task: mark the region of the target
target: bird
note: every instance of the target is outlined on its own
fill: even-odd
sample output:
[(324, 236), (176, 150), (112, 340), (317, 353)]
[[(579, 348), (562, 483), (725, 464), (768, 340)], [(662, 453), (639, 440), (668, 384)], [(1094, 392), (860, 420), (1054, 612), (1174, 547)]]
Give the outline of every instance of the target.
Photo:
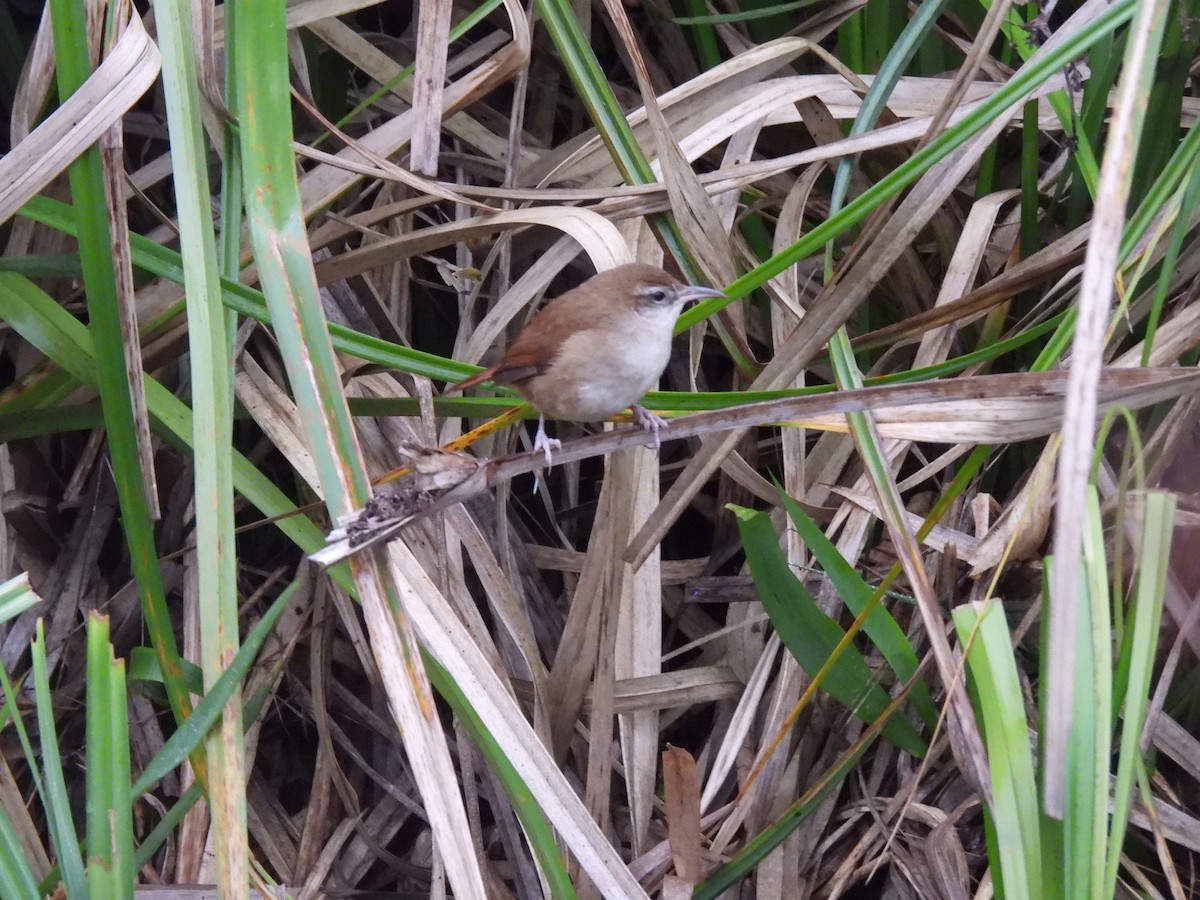
[(511, 386), (540, 413), (533, 449), (544, 453), (549, 467), (552, 454), (562, 443), (545, 435), (545, 417), (574, 422), (597, 422), (630, 407), (635, 425), (651, 433), (656, 447), (668, 423), (636, 402), (657, 385), (669, 360), (674, 326), (686, 302), (725, 295), (720, 290), (683, 284), (659, 267), (634, 262), (605, 270), (549, 302), (523, 329), (498, 363), (447, 388), (447, 394), (488, 382)]

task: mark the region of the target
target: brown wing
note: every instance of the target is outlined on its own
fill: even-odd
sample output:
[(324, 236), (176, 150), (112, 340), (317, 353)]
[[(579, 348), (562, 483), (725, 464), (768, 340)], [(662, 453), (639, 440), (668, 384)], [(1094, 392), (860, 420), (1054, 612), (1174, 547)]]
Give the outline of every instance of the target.
[(563, 342), (573, 334), (604, 326), (621, 308), (618, 298), (594, 277), (583, 285), (561, 295), (542, 308), (516, 338), (501, 361), (500, 367), (527, 366), (536, 362), (541, 363), (534, 375), (545, 370), (552, 362)]
[(612, 269), (598, 275), (576, 288), (563, 294), (543, 307), (520, 333), (499, 363), (447, 388), (447, 393), (468, 388), (489, 380), (497, 384), (515, 384), (542, 373), (550, 366), (562, 342), (573, 333), (603, 326), (621, 311), (621, 298), (629, 293), (632, 283), (672, 283), (670, 276), (655, 267), (633, 264)]

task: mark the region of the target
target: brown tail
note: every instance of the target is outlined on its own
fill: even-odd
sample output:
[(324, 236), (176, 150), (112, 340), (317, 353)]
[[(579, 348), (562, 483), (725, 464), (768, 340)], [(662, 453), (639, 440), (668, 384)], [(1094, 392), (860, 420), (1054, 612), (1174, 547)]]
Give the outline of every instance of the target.
[(481, 371), (465, 379), (446, 388), (443, 395), (459, 392), (479, 384), (492, 378), (495, 374), (498, 367), (492, 366)]
[(502, 385), (514, 385), (543, 372), (545, 367), (537, 364), (525, 353), (514, 354), (510, 352), (497, 364), (487, 368), (474, 375), (447, 388), (445, 394), (463, 390), (487, 381)]

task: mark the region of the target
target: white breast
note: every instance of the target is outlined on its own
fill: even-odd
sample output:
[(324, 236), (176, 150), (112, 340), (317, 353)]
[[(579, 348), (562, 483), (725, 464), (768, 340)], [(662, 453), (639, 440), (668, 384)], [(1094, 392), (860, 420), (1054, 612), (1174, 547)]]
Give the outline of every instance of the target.
[(671, 348), (671, 328), (655, 327), (660, 323), (643, 323), (644, 327), (633, 329), (632, 335), (590, 330), (573, 335), (564, 342), (555, 362), (555, 370), (571, 372), (573, 377), (556, 379), (552, 395), (531, 396), (531, 400), (547, 415), (559, 419), (594, 422), (608, 417), (634, 404), (657, 385), (669, 359)]

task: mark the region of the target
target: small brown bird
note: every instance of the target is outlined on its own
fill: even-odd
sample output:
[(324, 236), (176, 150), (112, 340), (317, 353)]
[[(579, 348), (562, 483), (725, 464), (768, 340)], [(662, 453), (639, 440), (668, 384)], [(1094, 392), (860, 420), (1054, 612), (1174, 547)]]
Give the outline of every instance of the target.
[(681, 284), (660, 268), (636, 262), (604, 271), (547, 304), (520, 333), (500, 362), (448, 388), (447, 392), (459, 391), (486, 381), (512, 386), (539, 411), (539, 425), (533, 449), (544, 451), (549, 466), (551, 451), (561, 444), (545, 436), (544, 417), (581, 422), (596, 422), (630, 407), (636, 425), (653, 433), (656, 446), (665, 421), (636, 402), (657, 384), (669, 360), (673, 328), (685, 303), (695, 299), (725, 296), (718, 290)]

